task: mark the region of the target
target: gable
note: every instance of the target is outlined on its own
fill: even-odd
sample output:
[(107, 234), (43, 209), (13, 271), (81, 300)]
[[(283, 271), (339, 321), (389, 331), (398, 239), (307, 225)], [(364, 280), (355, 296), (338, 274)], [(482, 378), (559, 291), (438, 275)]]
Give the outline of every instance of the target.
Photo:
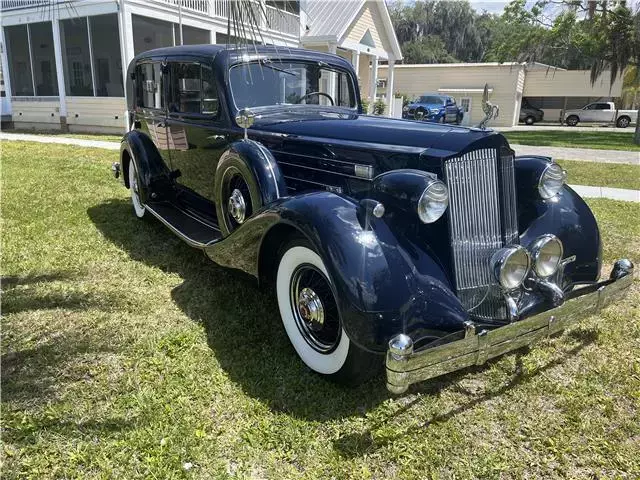
[[(351, 41), (375, 48), (384, 50), (389, 52), (393, 50), (386, 34), (384, 25), (377, 7), (374, 2), (366, 2), (362, 10), (356, 17), (348, 29), (345, 38)], [(373, 43), (372, 46), (369, 42)]]

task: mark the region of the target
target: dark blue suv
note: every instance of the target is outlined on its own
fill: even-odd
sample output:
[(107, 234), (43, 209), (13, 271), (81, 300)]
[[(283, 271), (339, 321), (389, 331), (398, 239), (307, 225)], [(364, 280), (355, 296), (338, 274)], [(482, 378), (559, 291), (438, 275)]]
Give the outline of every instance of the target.
[(439, 123), (451, 123), (460, 124), (463, 117), (463, 111), (457, 105), (455, 99), (449, 96), (437, 94), (426, 94), (421, 96), (414, 102), (409, 104), (403, 108), (402, 118), (422, 120)]

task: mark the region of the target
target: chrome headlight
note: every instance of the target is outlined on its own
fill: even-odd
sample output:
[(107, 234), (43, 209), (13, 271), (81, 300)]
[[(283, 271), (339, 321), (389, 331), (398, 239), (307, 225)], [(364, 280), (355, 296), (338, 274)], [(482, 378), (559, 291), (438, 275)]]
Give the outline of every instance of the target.
[(403, 112), (405, 112), (409, 111), (409, 106), (404, 106), (402, 109)]
[(549, 163), (545, 168), (540, 177), (538, 187), (539, 192), (542, 198), (547, 199), (552, 198), (560, 192), (566, 180), (567, 175), (565, 170), (556, 163)]
[(545, 278), (549, 277), (556, 272), (562, 259), (563, 253), (563, 247), (562, 243), (555, 235), (547, 234), (542, 236), (535, 240), (530, 249), (533, 261), (533, 268), (538, 277)]
[(430, 108), (430, 113), (435, 114), (439, 113), (440, 111), (440, 109), (438, 108), (432, 108), (431, 110)]
[(527, 277), (530, 269), (531, 261), (529, 254), (526, 249), (521, 246), (509, 246), (501, 249), (495, 252), (491, 259), (491, 263), (495, 277), (499, 283), (504, 289), (509, 290), (515, 289), (521, 285)]
[(424, 223), (432, 223), (439, 219), (447, 209), (449, 197), (448, 196), (448, 190), (445, 184), (439, 180), (433, 180), (424, 190), (418, 202), (417, 211), (420, 220)]

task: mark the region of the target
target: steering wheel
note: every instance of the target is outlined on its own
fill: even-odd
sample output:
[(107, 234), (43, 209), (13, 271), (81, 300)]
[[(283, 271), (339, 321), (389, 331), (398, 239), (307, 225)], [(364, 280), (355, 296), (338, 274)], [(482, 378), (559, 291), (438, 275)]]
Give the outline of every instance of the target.
[(329, 99), (331, 106), (334, 106), (335, 104), (333, 99), (330, 95), (323, 92), (311, 92), (302, 96), (296, 103), (300, 104), (304, 99), (305, 101), (307, 97), (310, 97), (314, 95), (319, 96), (323, 96)]

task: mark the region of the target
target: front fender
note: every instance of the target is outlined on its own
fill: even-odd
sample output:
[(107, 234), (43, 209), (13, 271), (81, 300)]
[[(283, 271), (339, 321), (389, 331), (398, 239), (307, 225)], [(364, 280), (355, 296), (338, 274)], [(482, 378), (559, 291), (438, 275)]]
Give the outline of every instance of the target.
[(559, 194), (550, 199), (543, 199), (536, 188), (543, 169), (552, 160), (547, 157), (517, 157), (515, 162), (518, 199), (518, 220), (521, 244), (528, 247), (540, 235), (551, 233), (555, 235), (562, 241), (564, 249), (564, 257), (576, 256), (575, 261), (566, 266), (565, 273), (567, 283), (596, 281), (599, 277), (602, 259), (600, 233), (595, 217), (586, 203), (576, 192), (566, 185)]
[(277, 269), (277, 260), (261, 262), (260, 256), (276, 256), (273, 248), (264, 248), (272, 232), (283, 225), (305, 236), (323, 259), (335, 289), (344, 327), (350, 339), (366, 350), (383, 353), (391, 336), (400, 333), (408, 333), (416, 340), (430, 341), (464, 328), (468, 315), (451, 289), (446, 276), (438, 264), (427, 253), (416, 250), (415, 245), (399, 241), (383, 219), (372, 218), (363, 226), (358, 210), (360, 206), (349, 199), (329, 192), (315, 192), (308, 194), (282, 199), (255, 215), (223, 241), (207, 248), (207, 254), (217, 263), (244, 270), (259, 278), (259, 264), (265, 264)]

